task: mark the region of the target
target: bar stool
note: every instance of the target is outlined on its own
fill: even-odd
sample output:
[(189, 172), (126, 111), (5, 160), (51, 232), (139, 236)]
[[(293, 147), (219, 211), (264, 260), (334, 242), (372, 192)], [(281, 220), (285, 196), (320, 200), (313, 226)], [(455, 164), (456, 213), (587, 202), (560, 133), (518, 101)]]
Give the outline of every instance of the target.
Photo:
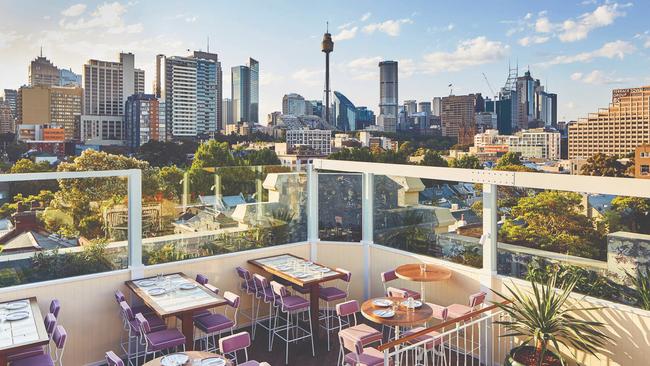
[[(139, 357), (140, 346), (142, 345), (141, 328), (132, 310), (126, 301), (121, 301), (120, 306), (122, 311), (122, 315), (129, 327), (128, 332), (127, 347), (122, 346), (127, 356), (127, 360), (130, 365), (133, 365), (132, 359), (133, 357), (133, 353), (131, 348), (132, 344), (135, 344), (135, 364), (137, 364)], [(148, 324), (151, 329), (156, 331), (166, 329), (166, 325), (165, 321), (154, 314), (146, 314), (138, 313), (148, 320)]]
[[(387, 283), (398, 279), (397, 274), (396, 276), (395, 270), (392, 270), (381, 273), (381, 278), (385, 293), (388, 297), (388, 292)], [(406, 292), (408, 296), (407, 297), (411, 297), (415, 299), (420, 299), (421, 297), (420, 293), (406, 288), (397, 288)]]
[[(254, 339), (258, 325), (269, 331), (268, 348), (270, 352), (272, 339), (271, 335), (273, 330), (274, 309), (276, 306), (276, 296), (266, 278), (258, 274), (253, 274), (254, 285), (256, 290), (257, 306), (256, 305), (255, 321), (253, 329), (253, 339)], [(265, 319), (260, 319), (259, 313), (262, 302), (269, 305), (268, 324)]]
[(184, 352), (186, 338), (177, 328), (167, 328), (160, 330), (153, 330), (150, 326), (149, 322), (142, 313), (138, 313), (135, 317), (140, 329), (140, 335), (145, 347), (143, 358), (143, 361), (146, 361), (147, 355), (152, 354), (154, 359), (159, 351), (161, 354), (163, 350), (168, 350), (172, 348), (176, 349), (181, 345)]
[(325, 306), (323, 312), (323, 316), (319, 316), (319, 320), (325, 320), (324, 324), (318, 324), (327, 332), (327, 349), (330, 350), (330, 332), (338, 329), (341, 327), (333, 325), (333, 320), (337, 320), (341, 318), (335, 316), (335, 312), (329, 307), (331, 302), (340, 300), (345, 301), (349, 295), (349, 288), (352, 274), (348, 271), (340, 268), (336, 268), (336, 271), (343, 273), (346, 276), (341, 279), (345, 284), (345, 290), (333, 286), (327, 287), (321, 287), (319, 293), (319, 300), (324, 302)]
[[(124, 331), (120, 333), (120, 346), (123, 352), (127, 352), (127, 348), (128, 346), (123, 337), (129, 333), (129, 324), (126, 318), (122, 315), (123, 313), (120, 303), (126, 300), (124, 293), (119, 289), (114, 292), (114, 297), (118, 306), (118, 313), (123, 322), (123, 329)], [(152, 312), (151, 309), (144, 305), (136, 306), (130, 308), (134, 315), (140, 312), (144, 314), (148, 314)]]
[[(289, 342), (293, 343), (303, 339), (309, 338), (311, 340), (312, 354), (315, 357), (312, 322), (311, 321), (311, 310), (309, 301), (299, 296), (291, 296), (288, 292), (286, 286), (274, 281), (270, 281), (273, 293), (278, 296), (278, 306), (273, 329), (271, 333), (271, 347), (273, 344), (273, 337), (277, 335), (281, 339), (285, 341), (285, 363), (288, 364), (289, 351)], [(299, 315), (306, 311), (309, 319), (309, 332), (300, 326), (298, 320)], [(286, 321), (285, 325), (278, 326), (278, 318), (280, 312), (285, 313), (286, 317)], [(294, 337), (289, 337), (290, 330), (292, 331)], [(284, 338), (282, 335), (283, 330), (286, 332)]]
[(105, 355), (106, 363), (107, 361), (107, 366), (125, 366), (123, 361), (112, 351), (108, 351)]
[[(240, 297), (232, 292), (226, 291), (224, 297), (228, 304), (223, 314), (213, 314), (196, 319), (194, 323), (196, 328), (200, 330), (205, 335), (195, 340), (200, 342), (204, 338), (206, 351), (217, 351), (218, 349), (216, 339), (217, 334), (220, 340), (222, 333), (229, 330), (231, 334), (232, 334), (237, 325), (237, 315), (240, 304)], [(228, 308), (233, 309), (233, 314), (231, 318), (228, 317)], [(211, 336), (213, 345), (211, 348), (209, 340)]]
[(487, 294), (484, 292), (479, 292), (469, 296), (468, 305), (457, 304), (453, 304), (448, 307), (448, 316), (452, 319), (461, 317), (468, 314), (477, 309), (483, 304), (486, 298)]
[[(358, 339), (353, 339), (349, 338), (344, 335), (339, 334), (339, 340), (343, 348), (351, 352), (344, 355), (343, 361), (343, 365), (366, 366), (377, 366), (384, 365), (384, 353), (373, 347), (364, 347), (363, 342)], [(389, 365), (393, 365), (393, 361), (389, 360)]]
[[(428, 355), (430, 352), (434, 365), (437, 365), (436, 361), (436, 357), (440, 357), (445, 366), (448, 364), (446, 357), (445, 348), (441, 335), (438, 331), (433, 331), (417, 337), (407, 343), (412, 344), (421, 343), (419, 342), (428, 341), (416, 350), (416, 360), (422, 357), (424, 361), (424, 365), (428, 365)], [(434, 304), (427, 304), (432, 307), (433, 313), (433, 318), (443, 321), (448, 320), (448, 308)], [(424, 327), (415, 327), (402, 335), (405, 336), (416, 333), (425, 329)]]
[(53, 299), (50, 304), (49, 312), (51, 313), (58, 319), (61, 307), (60, 303), (58, 299)]
[[(219, 347), (221, 351), (230, 361), (239, 366), (261, 366), (265, 363), (260, 364), (259, 362), (252, 360), (248, 360), (247, 348), (251, 345), (251, 338), (248, 332), (242, 332), (219, 339)], [(237, 352), (242, 350), (244, 351), (245, 359), (244, 363), (239, 363), (237, 355)]]
[[(336, 312), (339, 319), (339, 337), (344, 336), (349, 339), (362, 341), (361, 342), (363, 346), (377, 342), (381, 343), (383, 336), (381, 332), (364, 323), (359, 324), (356, 315), (360, 310), (359, 303), (355, 300), (351, 300), (336, 305)], [(336, 364), (340, 364), (345, 355), (344, 350), (344, 344), (340, 342), (340, 350)], [(348, 328), (343, 328), (344, 322), (350, 325)]]
[(12, 362), (10, 366), (52, 366), (57, 365), (62, 366), (62, 359), (67, 338), (67, 334), (65, 330), (62, 326), (58, 325), (53, 332), (52, 339), (56, 346), (53, 359), (49, 353), (46, 353), (21, 359)]
[[(251, 308), (249, 312), (248, 312), (243, 309), (239, 310), (239, 314), (244, 317), (251, 321), (253, 330), (256, 322), (255, 311), (256, 289), (254, 281), (250, 271), (242, 267), (236, 267), (237, 274), (240, 279), (239, 289), (240, 297), (244, 298), (244, 294), (250, 297)], [(254, 331), (253, 333), (253, 340), (254, 338)]]

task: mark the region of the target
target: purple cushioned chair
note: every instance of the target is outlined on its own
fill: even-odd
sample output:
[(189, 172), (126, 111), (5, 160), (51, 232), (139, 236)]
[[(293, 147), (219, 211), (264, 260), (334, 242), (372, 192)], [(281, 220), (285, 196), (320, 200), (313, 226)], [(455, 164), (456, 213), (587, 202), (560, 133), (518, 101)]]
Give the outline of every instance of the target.
[(62, 359), (67, 337), (67, 334), (65, 330), (61, 325), (56, 326), (52, 336), (52, 340), (56, 347), (54, 357), (53, 359), (48, 352), (42, 354), (20, 359), (12, 362), (10, 366), (56, 366), (54, 365), (62, 366)]
[[(351, 352), (344, 355), (344, 364), (359, 366), (377, 366), (384, 365), (384, 353), (372, 347), (364, 347), (363, 342), (358, 339), (352, 339), (345, 336), (346, 335), (339, 334), (339, 340), (343, 348)], [(390, 360), (389, 365), (393, 364), (392, 360)]]
[[(213, 286), (208, 283), (208, 277), (202, 274), (197, 274), (196, 277), (196, 282), (214, 292), (218, 295), (219, 289)], [(211, 315), (212, 313), (209, 309), (204, 309), (194, 312), (193, 317), (194, 321), (200, 317)], [(181, 316), (177, 316), (177, 319), (182, 320)]]
[[(134, 313), (151, 313), (153, 312), (150, 308), (145, 305), (137, 305), (131, 307)], [(120, 302), (125, 301), (126, 301), (125, 295), (120, 290), (116, 290), (114, 295), (116, 302), (119, 306)]]
[[(381, 342), (383, 337), (381, 332), (364, 323), (358, 324), (356, 315), (360, 310), (359, 303), (355, 300), (351, 300), (336, 305), (336, 311), (339, 318), (339, 341), (341, 336), (347, 337), (347, 339), (360, 341), (362, 346), (365, 346), (377, 342)], [(345, 356), (345, 348), (343, 343), (341, 343), (338, 358), (337, 365), (340, 364), (341, 358)], [(345, 324), (350, 325), (346, 328), (343, 328)]]
[(457, 318), (468, 314), (473, 311), (478, 309), (484, 302), (486, 298), (487, 294), (484, 292), (479, 292), (469, 296), (468, 305), (458, 304), (453, 304), (448, 307), (448, 314), (450, 318)]
[[(395, 270), (392, 270), (381, 273), (381, 277), (384, 288), (384, 293), (385, 291), (386, 296), (389, 296), (388, 292), (387, 283), (398, 279), (397, 274), (396, 276)], [(411, 297), (415, 299), (420, 299), (421, 297), (420, 293), (406, 288), (397, 288), (403, 291), (407, 294), (406, 298)]]
[(180, 345), (185, 352), (185, 337), (177, 328), (168, 328), (161, 330), (153, 330), (150, 326), (150, 324), (143, 314), (140, 313), (136, 315), (136, 320), (139, 326), (142, 339), (145, 345), (144, 358), (146, 360), (147, 355), (152, 354), (155, 359), (157, 353), (173, 348), (177, 349)]
[(50, 304), (49, 312), (51, 313), (58, 319), (61, 306), (59, 300), (57, 299), (53, 299)]
[(107, 366), (125, 366), (124, 362), (112, 351), (108, 351), (110, 352), (106, 352), (105, 357), (107, 364)]
[[(234, 363), (239, 366), (254, 366), (263, 365), (258, 362), (253, 360), (248, 360), (247, 348), (251, 345), (251, 339), (249, 333), (245, 332), (241, 332), (236, 334), (221, 338), (219, 341), (219, 347), (222, 353)], [(237, 356), (237, 352), (243, 350), (245, 355), (245, 360), (243, 363), (239, 363)]]
[(319, 325), (327, 332), (327, 349), (330, 350), (330, 333), (340, 328), (339, 326), (334, 324), (334, 321), (341, 318), (336, 317), (334, 313), (330, 307), (330, 303), (342, 300), (343, 302), (347, 299), (352, 275), (349, 271), (340, 268), (336, 268), (336, 271), (343, 273), (345, 276), (341, 279), (345, 285), (345, 290), (334, 286), (320, 288), (319, 299), (325, 303), (325, 306), (321, 308), (323, 313), (319, 318), (319, 320), (325, 320), (324, 324)]
[[(276, 301), (277, 296), (274, 293), (268, 281), (264, 276), (257, 274), (253, 274), (253, 282), (255, 290), (255, 296), (257, 300), (256, 310), (252, 330), (252, 337), (255, 338), (256, 330), (258, 325), (269, 331), (269, 338), (268, 349), (271, 350), (271, 335), (273, 327), (272, 324), (274, 311), (277, 306)], [(268, 319), (261, 319), (259, 315), (262, 301), (269, 306), (269, 314)]]
[[(198, 338), (194, 341), (205, 341), (205, 351), (216, 351), (218, 345), (216, 341), (217, 335), (221, 339), (221, 334), (226, 331), (230, 331), (232, 333), (237, 324), (237, 314), (240, 304), (240, 297), (232, 292), (226, 291), (224, 297), (228, 304), (224, 311), (224, 314), (214, 314), (196, 319), (194, 323), (195, 327), (205, 335)], [(231, 317), (227, 316), (230, 308), (233, 313)], [(212, 346), (210, 346), (210, 338), (212, 338)]]
[[(139, 356), (139, 346), (141, 339), (141, 329), (136, 319), (136, 316), (126, 301), (121, 301), (120, 306), (123, 319), (126, 321), (128, 329), (128, 338), (126, 343), (126, 347), (122, 346), (122, 347), (127, 355), (129, 363), (131, 363), (131, 358), (134, 356), (137, 364)], [(150, 328), (154, 330), (159, 330), (166, 329), (166, 325), (165, 321), (154, 314), (148, 314), (136, 313), (141, 314), (148, 320)], [(133, 355), (132, 348), (133, 343), (135, 346), (135, 355)]]
[[(313, 337), (313, 330), (311, 320), (311, 310), (309, 301), (299, 296), (293, 296), (288, 293), (287, 287), (275, 281), (270, 282), (273, 292), (278, 298), (278, 307), (275, 318), (273, 329), (271, 333), (271, 347), (273, 344), (273, 338), (276, 336), (285, 341), (285, 363), (288, 364), (289, 350), (289, 343), (294, 343), (297, 341), (308, 338), (310, 339), (312, 348), (312, 356), (315, 356)], [(301, 327), (298, 320), (300, 314), (307, 312), (307, 317), (309, 320), (309, 331)], [(280, 312), (285, 313), (286, 317), (286, 323), (282, 325), (278, 326), (278, 320)]]
[[(38, 356), (46, 353), (44, 346), (34, 346), (16, 353), (10, 353), (7, 358), (10, 363), (16, 360), (34, 356)], [(44, 325), (47, 333), (50, 340), (52, 339), (52, 335), (55, 329), (57, 323), (57, 319), (52, 313), (48, 313), (44, 319)], [(51, 353), (50, 345), (48, 342), (47, 353)]]

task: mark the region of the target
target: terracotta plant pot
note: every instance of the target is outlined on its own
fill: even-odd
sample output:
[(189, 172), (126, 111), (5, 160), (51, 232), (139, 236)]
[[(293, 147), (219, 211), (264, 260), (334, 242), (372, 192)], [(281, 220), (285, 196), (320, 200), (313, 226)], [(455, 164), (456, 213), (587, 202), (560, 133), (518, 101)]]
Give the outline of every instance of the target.
[[(529, 346), (523, 346), (519, 347), (513, 348), (507, 356), (504, 362), (504, 366), (537, 366), (537, 361), (531, 356), (535, 356), (536, 351), (535, 347)], [(552, 352), (547, 350), (544, 361), (541, 366), (560, 366), (561, 364), (560, 358)]]

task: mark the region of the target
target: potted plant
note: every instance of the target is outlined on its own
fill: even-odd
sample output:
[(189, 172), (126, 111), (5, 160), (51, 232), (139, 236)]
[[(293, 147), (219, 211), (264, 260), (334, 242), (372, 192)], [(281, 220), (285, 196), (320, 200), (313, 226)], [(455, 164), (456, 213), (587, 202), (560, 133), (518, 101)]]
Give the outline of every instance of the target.
[(514, 348), (506, 357), (503, 365), (512, 366), (548, 366), (565, 365), (565, 361), (560, 355), (560, 345), (594, 355), (596, 351), (602, 348), (609, 339), (600, 329), (605, 325), (601, 322), (581, 320), (573, 314), (579, 311), (584, 312), (596, 310), (601, 308), (575, 308), (568, 305), (567, 300), (574, 289), (578, 279), (574, 277), (565, 280), (556, 289), (557, 273), (555, 273), (546, 284), (531, 281), (532, 294), (526, 294), (515, 286), (504, 285), (509, 292), (508, 296), (496, 293), (507, 301), (494, 304), (503, 311), (507, 317), (497, 323), (503, 325), (508, 331), (503, 337), (518, 337), (523, 343), (519, 346)]

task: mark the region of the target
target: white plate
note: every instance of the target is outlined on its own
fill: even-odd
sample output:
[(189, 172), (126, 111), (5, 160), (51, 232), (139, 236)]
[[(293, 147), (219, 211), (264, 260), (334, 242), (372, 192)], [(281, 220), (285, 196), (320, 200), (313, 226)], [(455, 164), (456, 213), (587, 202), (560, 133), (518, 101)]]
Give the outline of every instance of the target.
[(418, 308), (422, 307), (423, 303), (421, 301), (417, 300), (413, 300), (412, 305), (411, 303), (410, 305), (408, 300), (406, 301), (402, 301), (401, 304), (406, 307), (411, 309)]
[(5, 304), (4, 307), (9, 310), (16, 310), (21, 309), (27, 307), (27, 302), (21, 301), (16, 301), (18, 302), (13, 302)]
[(326, 267), (319, 269), (320, 272), (325, 273), (332, 271), (328, 268), (324, 268)]
[(390, 318), (395, 316), (395, 312), (393, 310), (389, 309), (383, 309), (381, 310), (374, 310), (373, 313), (374, 315), (379, 317), (382, 318)]
[(10, 313), (6, 316), (6, 320), (9, 321), (15, 321), (22, 320), (28, 318), (30, 314), (28, 312), (24, 311), (18, 311), (16, 312)]
[(183, 284), (182, 284), (178, 287), (182, 290), (191, 290), (196, 288), (197, 286), (196, 284), (192, 283), (185, 283)]
[(295, 277), (300, 279), (309, 277), (309, 274), (305, 273), (295, 273), (294, 276)]
[(290, 269), (290, 267), (288, 266), (278, 266), (277, 269), (281, 271), (286, 271)]
[(136, 283), (141, 287), (150, 287), (154, 285), (156, 283), (152, 280), (143, 280)]
[(215, 357), (211, 357), (213, 358), (208, 358), (201, 360), (201, 366), (223, 366), (227, 363), (224, 359)]
[(393, 305), (393, 301), (389, 299), (376, 299), (374, 300), (373, 301), (373, 305), (381, 307), (388, 307), (392, 305)]
[(166, 291), (164, 288), (156, 287), (157, 288), (153, 288), (147, 291), (149, 295), (153, 296), (157, 296), (162, 295), (166, 293)]
[(165, 356), (160, 360), (160, 364), (163, 366), (177, 366), (186, 364), (189, 360), (189, 358), (186, 354), (180, 353), (175, 353), (177, 354), (173, 354)]

